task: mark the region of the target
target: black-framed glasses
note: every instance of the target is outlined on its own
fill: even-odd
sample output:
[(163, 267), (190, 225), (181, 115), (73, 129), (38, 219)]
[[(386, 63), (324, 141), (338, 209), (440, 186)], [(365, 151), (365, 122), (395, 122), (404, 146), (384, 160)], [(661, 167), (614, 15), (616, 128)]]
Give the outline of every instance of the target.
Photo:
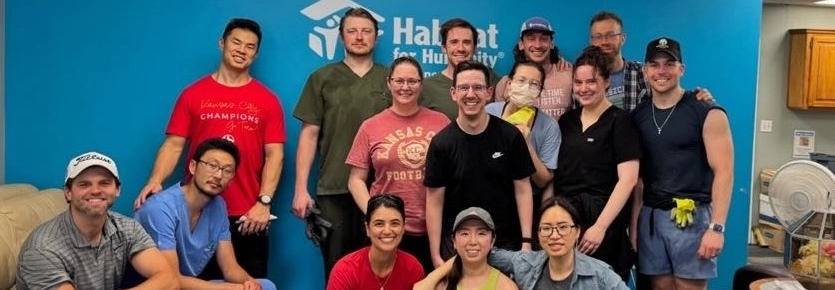
[(592, 41), (598, 42), (605, 39), (606, 41), (610, 41), (614, 40), (618, 37), (624, 35), (624, 34), (625, 33), (621, 32), (619, 33), (615, 33), (599, 34), (593, 35), (590, 37)]
[(198, 160), (198, 162), (203, 164), (206, 165), (207, 169), (213, 174), (220, 170), (224, 176), (233, 176), (235, 173), (235, 169), (232, 167), (222, 167), (216, 164), (212, 163), (202, 160)]
[(553, 225), (540, 225), (538, 231), (540, 236), (545, 237), (549, 237), (556, 231), (559, 236), (565, 236), (570, 234), (572, 230), (577, 227), (577, 225), (563, 224)]

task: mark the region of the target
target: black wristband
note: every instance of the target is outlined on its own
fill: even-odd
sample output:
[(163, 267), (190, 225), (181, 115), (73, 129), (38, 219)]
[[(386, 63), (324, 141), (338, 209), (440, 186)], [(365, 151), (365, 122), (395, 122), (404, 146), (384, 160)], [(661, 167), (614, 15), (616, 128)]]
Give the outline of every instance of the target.
[(533, 239), (531, 238), (524, 237), (521, 239), (522, 243), (526, 243), (531, 244), (533, 243)]

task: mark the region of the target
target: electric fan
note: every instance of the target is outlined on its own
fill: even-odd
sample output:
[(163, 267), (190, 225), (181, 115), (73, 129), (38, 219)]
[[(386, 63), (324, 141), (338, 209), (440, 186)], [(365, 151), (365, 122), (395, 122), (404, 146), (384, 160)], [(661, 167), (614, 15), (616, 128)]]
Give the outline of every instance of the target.
[(835, 176), (830, 170), (818, 163), (806, 160), (795, 160), (785, 164), (776, 171), (771, 183), (769, 192), (772, 209), (780, 223), (784, 226), (787, 234), (784, 261), (795, 277), (809, 289), (835, 289), (835, 239), (835, 181)]

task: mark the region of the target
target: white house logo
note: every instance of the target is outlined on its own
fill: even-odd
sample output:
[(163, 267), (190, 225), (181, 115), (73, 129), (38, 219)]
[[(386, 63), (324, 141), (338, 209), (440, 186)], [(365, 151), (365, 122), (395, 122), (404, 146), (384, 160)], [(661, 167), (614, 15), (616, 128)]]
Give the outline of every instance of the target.
[[(314, 21), (323, 22), (324, 26), (313, 26), (313, 32), (308, 33), (308, 41), (310, 49), (318, 55), (332, 61), (339, 41), (339, 24), (342, 17), (337, 13), (349, 8), (363, 8), (369, 11), (376, 20), (381, 23), (385, 21), (382, 16), (359, 4), (350, 0), (320, 0), (301, 10), (302, 14)], [(377, 35), (382, 35), (383, 31), (381, 28)]]
[[(390, 55), (392, 60), (401, 56), (411, 56), (418, 60), (424, 66), (426, 77), (435, 73), (428, 70), (447, 65), (447, 58), (441, 49), (441, 43), (440, 26), (446, 19), (423, 17), (416, 18), (412, 16), (392, 16), (390, 21), (368, 8), (352, 0), (319, 0), (301, 10), (302, 14), (316, 22), (308, 36), (308, 41), (310, 49), (319, 56), (328, 60), (333, 60), (336, 50), (339, 45), (339, 23), (341, 14), (346, 8), (361, 7), (369, 11), (380, 24), (380, 30), (378, 35), (382, 35), (383, 30), (389, 31), (385, 38), (378, 38), (378, 49), (384, 41), (391, 41), (391, 50)], [(478, 37), (477, 49), (472, 58), (494, 68), (500, 59), (504, 58), (505, 53), (499, 49), (498, 40), (499, 29), (495, 23), (490, 22), (486, 28), (477, 27)], [(375, 54), (384, 53), (376, 50)]]

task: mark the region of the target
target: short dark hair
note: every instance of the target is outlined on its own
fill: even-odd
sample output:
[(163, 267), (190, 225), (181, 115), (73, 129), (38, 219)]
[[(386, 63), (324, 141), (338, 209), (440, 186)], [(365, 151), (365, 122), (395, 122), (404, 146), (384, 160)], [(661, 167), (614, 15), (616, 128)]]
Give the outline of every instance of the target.
[[(524, 51), (520, 50), (518, 45), (514, 45), (512, 52), (513, 52), (514, 60), (517, 62), (523, 61), (527, 61)], [(559, 49), (555, 41), (554, 45), (549, 54), (549, 59), (551, 63), (556, 63), (560, 61)], [(520, 40), (523, 41), (526, 34), (535, 32), (537, 31), (528, 31), (520, 34)], [(552, 41), (554, 40), (553, 34), (551, 35)]]
[(612, 12), (606, 11), (601, 11), (593, 16), (590, 22), (590, 26), (597, 22), (608, 20), (612, 20), (616, 22), (621, 28), (622, 31), (623, 29), (623, 23), (621, 18), (616, 14)]
[(473, 45), (477, 47), (478, 41), (478, 32), (476, 28), (469, 22), (461, 18), (453, 18), (443, 23), (440, 28), (441, 41), (441, 45), (445, 47), (449, 31), (455, 28), (465, 28), (471, 30), (473, 37)]
[(260, 50), (260, 46), (262, 37), (262, 33), (260, 25), (255, 21), (250, 19), (242, 18), (232, 18), (226, 26), (223, 33), (222, 38), (224, 41), (234, 29), (241, 29), (252, 32), (256, 35), (258, 40), (257, 44)]
[[(531, 61), (525, 60), (521, 60), (523, 61), (519, 61), (515, 62), (508, 75), (508, 77), (511, 81), (513, 79), (516, 73), (517, 69), (521, 66), (528, 66), (536, 68), (539, 71), (540, 75), (540, 84), (544, 84), (545, 78), (545, 70), (538, 64)], [(540, 90), (542, 90), (542, 87), (540, 87)]]
[(376, 210), (382, 207), (392, 208), (398, 211), (405, 222), (405, 207), (403, 199), (398, 196), (392, 194), (384, 193), (382, 194), (376, 195), (370, 198), (367, 204), (365, 219), (366, 224), (369, 224), (371, 220), (371, 217)]
[(414, 58), (410, 56), (403, 56), (396, 58), (391, 64), (388, 77), (391, 78), (392, 75), (394, 70), (397, 66), (405, 64), (414, 66), (418, 71), (419, 77), (422, 81), (423, 77), (423, 71), (418, 61)]
[(596, 46), (588, 46), (583, 51), (574, 64), (573, 71), (576, 73), (577, 68), (583, 65), (589, 65), (593, 67), (596, 73), (600, 75), (604, 80), (608, 80), (611, 72), (612, 60), (602, 50), (602, 49)]
[(235, 162), (235, 169), (240, 165), (240, 155), (238, 147), (232, 142), (222, 138), (216, 137), (214, 138), (210, 138), (203, 141), (198, 145), (193, 154), (192, 160), (199, 162), (206, 152), (213, 150), (218, 150), (223, 151), (231, 155)]
[(369, 11), (364, 8), (360, 7), (355, 7), (357, 8), (352, 8), (348, 9), (340, 20), (339, 27), (340, 35), (344, 32), (344, 28), (345, 22), (348, 17), (353, 17), (364, 18), (369, 20), (373, 23), (375, 35), (378, 31), (378, 22)]
[(457, 85), (457, 78), (459, 73), (470, 70), (478, 70), (484, 74), (485, 81), (489, 87), (491, 85), (490, 80), (490, 75), (489, 70), (486, 65), (480, 62), (473, 60), (467, 60), (458, 64), (455, 68), (453, 75), (453, 86)]

